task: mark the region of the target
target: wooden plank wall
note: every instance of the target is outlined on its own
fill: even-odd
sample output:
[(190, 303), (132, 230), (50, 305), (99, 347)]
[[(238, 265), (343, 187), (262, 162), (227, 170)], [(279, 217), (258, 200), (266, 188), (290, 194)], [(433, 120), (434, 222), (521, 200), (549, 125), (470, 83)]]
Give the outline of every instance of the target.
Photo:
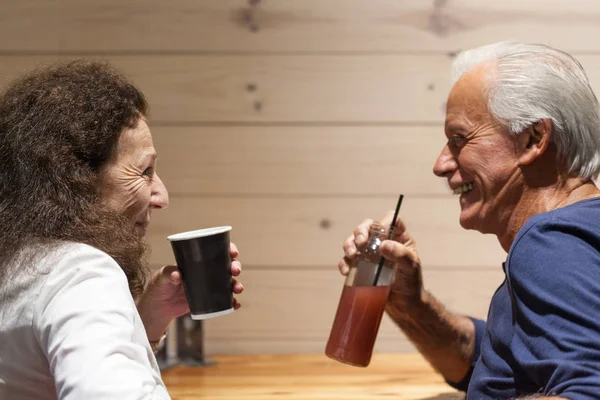
[[(151, 103), (151, 125), (160, 158), (159, 170), (171, 193), (170, 209), (157, 213), (150, 233), (153, 266), (173, 261), (165, 235), (179, 231), (223, 224), (233, 224), (232, 238), (241, 248), (246, 292), (241, 298), (243, 308), (232, 315), (207, 322), (207, 347), (209, 353), (322, 353), (343, 281), (336, 270), (343, 240), (364, 217), (378, 218), (393, 207), (399, 191), (406, 195), (402, 213), (418, 242), (427, 286), (454, 311), (485, 317), (491, 295), (503, 278), (500, 268), (504, 255), (494, 238), (462, 230), (457, 223), (458, 205), (443, 182), (431, 175), (432, 164), (444, 141), (441, 126), (445, 98), (449, 89), (449, 65), (458, 50), (501, 40), (541, 41), (574, 53), (586, 67), (595, 88), (600, 89), (600, 2), (593, 0), (508, 0), (496, 3), (485, 0), (151, 0), (60, 0), (0, 0), (0, 85), (37, 64), (82, 57), (109, 60), (129, 74), (146, 93)], [(386, 317), (377, 344), (377, 351), (406, 352), (415, 351)]]

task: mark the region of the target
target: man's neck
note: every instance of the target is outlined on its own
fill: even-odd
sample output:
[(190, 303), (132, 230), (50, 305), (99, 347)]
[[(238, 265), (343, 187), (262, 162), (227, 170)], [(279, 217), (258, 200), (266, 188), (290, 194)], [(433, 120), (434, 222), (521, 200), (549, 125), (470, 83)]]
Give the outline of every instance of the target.
[(513, 209), (506, 223), (502, 224), (501, 231), (496, 234), (502, 247), (508, 252), (518, 232), (528, 219), (535, 215), (553, 210), (570, 205), (582, 200), (595, 197), (600, 196), (600, 190), (597, 188), (592, 180), (586, 180), (576, 177), (569, 177), (555, 185), (535, 188), (529, 187), (524, 190), (521, 197)]

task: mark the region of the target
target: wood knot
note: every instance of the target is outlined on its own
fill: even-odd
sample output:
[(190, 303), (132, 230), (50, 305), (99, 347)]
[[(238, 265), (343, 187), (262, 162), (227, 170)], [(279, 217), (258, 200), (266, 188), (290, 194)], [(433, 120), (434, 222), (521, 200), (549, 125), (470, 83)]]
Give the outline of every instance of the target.
[(332, 225), (332, 222), (328, 219), (325, 218), (321, 220), (319, 224), (320, 228), (325, 230), (329, 229)]

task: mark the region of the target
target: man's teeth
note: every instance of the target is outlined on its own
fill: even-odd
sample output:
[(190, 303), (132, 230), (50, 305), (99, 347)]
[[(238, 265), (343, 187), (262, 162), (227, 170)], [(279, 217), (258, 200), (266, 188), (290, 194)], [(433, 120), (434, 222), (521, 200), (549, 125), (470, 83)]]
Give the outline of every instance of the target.
[(455, 189), (454, 189), (453, 193), (456, 195), (459, 195), (467, 192), (475, 188), (473, 183), (467, 183), (465, 184), (464, 184)]

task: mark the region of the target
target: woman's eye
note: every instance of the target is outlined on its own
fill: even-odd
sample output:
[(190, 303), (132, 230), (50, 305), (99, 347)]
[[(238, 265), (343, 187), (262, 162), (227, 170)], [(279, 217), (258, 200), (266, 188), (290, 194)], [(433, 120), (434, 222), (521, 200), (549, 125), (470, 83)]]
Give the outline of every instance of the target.
[(153, 175), (154, 169), (153, 167), (149, 167), (144, 170), (143, 175), (151, 178)]

